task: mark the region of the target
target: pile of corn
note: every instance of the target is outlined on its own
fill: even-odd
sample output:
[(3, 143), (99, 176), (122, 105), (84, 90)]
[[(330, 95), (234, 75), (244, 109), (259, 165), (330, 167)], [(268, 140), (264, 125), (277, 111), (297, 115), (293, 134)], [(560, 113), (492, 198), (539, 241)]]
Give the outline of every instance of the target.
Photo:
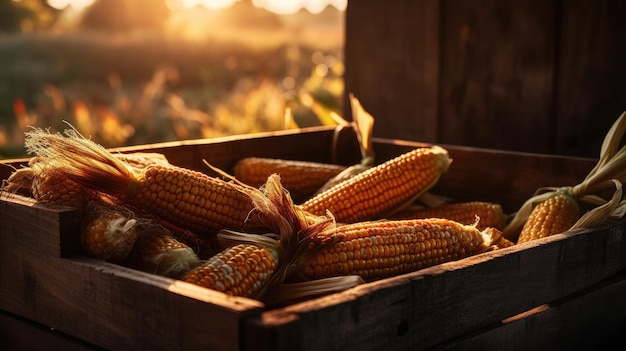
[[(281, 303), (346, 289), (361, 283), (394, 276), (566, 231), (578, 225), (589, 225), (624, 213), (621, 186), (626, 177), (617, 165), (626, 154), (607, 140), (600, 162), (583, 184), (572, 188), (561, 188), (533, 197), (517, 213), (505, 214), (499, 204), (480, 201), (417, 205), (453, 164), (447, 150), (437, 146), (417, 148), (388, 161), (362, 168), (346, 177), (344, 171), (349, 167), (301, 161), (257, 158), (243, 159), (234, 167), (234, 175), (225, 179), (172, 165), (161, 157), (134, 158), (130, 155), (115, 155), (69, 128), (63, 134), (34, 129), (26, 135), (26, 147), (33, 156), (27, 168), (14, 171), (4, 190), (25, 192), (41, 203), (77, 207), (83, 216), (82, 244), (85, 255), (195, 284), (232, 295), (249, 297), (270, 303)], [(581, 214), (579, 201), (598, 203), (595, 215)], [(613, 199), (605, 200), (594, 194), (608, 186), (616, 187)], [(614, 125), (611, 141), (625, 128), (623, 114)]]

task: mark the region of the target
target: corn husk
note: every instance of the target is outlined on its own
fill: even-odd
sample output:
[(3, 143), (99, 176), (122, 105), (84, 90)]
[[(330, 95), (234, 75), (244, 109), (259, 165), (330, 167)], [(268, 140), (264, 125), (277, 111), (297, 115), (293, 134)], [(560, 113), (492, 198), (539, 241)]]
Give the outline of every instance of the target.
[(338, 124), (335, 130), (332, 155), (337, 155), (337, 139), (341, 130), (348, 126), (352, 126), (356, 134), (359, 144), (361, 152), (361, 162), (350, 166), (336, 176), (332, 178), (315, 193), (318, 194), (339, 183), (352, 177), (374, 166), (375, 156), (372, 144), (372, 137), (374, 121), (373, 116), (364, 109), (359, 101), (353, 94), (349, 94), (350, 101), (352, 109), (352, 115), (353, 121), (350, 123), (334, 113), (332, 116)]
[[(539, 203), (549, 198), (558, 192), (563, 192), (571, 196), (580, 203), (585, 203), (591, 206), (590, 210), (582, 215), (579, 219), (569, 230), (597, 225), (611, 218), (622, 218), (626, 212), (626, 202), (623, 198), (623, 185), (626, 180), (626, 145), (620, 147), (626, 128), (626, 110), (618, 118), (607, 133), (602, 145), (599, 160), (583, 181), (575, 186), (549, 187), (544, 187), (537, 190), (534, 195), (526, 201), (515, 214), (510, 223), (504, 228), (503, 233), (506, 238), (515, 242), (524, 224), (527, 220), (533, 208)], [(606, 199), (600, 195), (612, 191), (611, 199)]]

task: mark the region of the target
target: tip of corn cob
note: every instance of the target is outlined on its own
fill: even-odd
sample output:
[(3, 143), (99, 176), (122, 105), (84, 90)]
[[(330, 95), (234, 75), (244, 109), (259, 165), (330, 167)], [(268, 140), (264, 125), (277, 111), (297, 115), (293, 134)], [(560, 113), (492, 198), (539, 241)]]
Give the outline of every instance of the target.
[(28, 153), (38, 156), (38, 161), (43, 163), (54, 162), (56, 167), (68, 178), (77, 182), (91, 189), (97, 189), (106, 193), (117, 194), (126, 190), (130, 181), (136, 178), (138, 174), (137, 170), (121, 159), (116, 157), (102, 146), (83, 136), (73, 127), (64, 131), (64, 134), (58, 133), (52, 133), (48, 130), (36, 128), (25, 134), (25, 145)]

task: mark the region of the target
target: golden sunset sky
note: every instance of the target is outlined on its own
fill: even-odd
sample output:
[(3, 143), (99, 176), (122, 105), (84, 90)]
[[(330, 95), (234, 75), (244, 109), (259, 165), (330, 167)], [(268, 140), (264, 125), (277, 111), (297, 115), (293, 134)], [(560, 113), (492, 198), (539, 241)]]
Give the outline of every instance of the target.
[[(347, 0), (253, 0), (254, 5), (279, 14), (287, 14), (294, 13), (303, 8), (315, 14), (321, 12), (326, 6), (331, 5), (340, 10), (345, 10), (347, 4)], [(201, 5), (209, 9), (221, 9), (230, 6), (240, 0), (181, 0), (179, 5), (185, 8), (191, 8), (198, 5)], [(84, 8), (92, 4), (96, 0), (48, 0), (48, 2), (53, 8), (62, 9), (71, 6), (75, 9), (79, 9)]]

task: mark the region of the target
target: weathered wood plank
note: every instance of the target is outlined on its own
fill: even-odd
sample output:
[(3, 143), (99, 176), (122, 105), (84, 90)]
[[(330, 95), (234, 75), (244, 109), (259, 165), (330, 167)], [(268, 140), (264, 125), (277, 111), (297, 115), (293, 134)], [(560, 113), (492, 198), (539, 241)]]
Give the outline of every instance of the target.
[(461, 338), (445, 344), (437, 348), (443, 350), (519, 350), (540, 349), (567, 350), (582, 349), (586, 350), (595, 349), (610, 349), (622, 343), (624, 326), (626, 328), (626, 278), (623, 273), (601, 282), (581, 292), (549, 304), (543, 305), (497, 324), (493, 327)]
[(110, 349), (197, 349), (201, 347), (218, 350), (236, 350), (240, 348), (241, 331), (239, 326), (244, 319), (260, 312), (264, 308), (261, 303), (247, 299), (236, 298), (188, 284), (80, 256), (63, 256), (60, 247), (60, 236), (69, 233), (79, 233), (77, 222), (66, 217), (76, 217), (76, 210), (47, 210), (26, 202), (8, 201), (5, 195), (0, 200), (0, 247), (3, 251), (0, 260), (0, 309), (45, 325), (84, 341)]
[(360, 286), (345, 292), (263, 313), (262, 323), (247, 322), (247, 327), (255, 330), (245, 335), (260, 335), (265, 344), (258, 344), (256, 349), (279, 350), (350, 350), (373, 349), (398, 350), (427, 350), (493, 325), (509, 317), (577, 293), (626, 269), (626, 238), (624, 221), (596, 227), (593, 232), (581, 231), (567, 233), (441, 265), (398, 277)]
[[(349, 2), (346, 12), (345, 49), (346, 72), (345, 73), (345, 93), (353, 93), (362, 103), (364, 108), (375, 117), (374, 135), (389, 138), (424, 141), (436, 141), (439, 124), (437, 117), (437, 104), (439, 60), (439, 0), (412, 1), (408, 0), (379, 1), (375, 0), (354, 0)], [(349, 102), (345, 100), (345, 116), (351, 117)]]
[(562, 9), (561, 27), (559, 41), (559, 55), (555, 96), (555, 142), (554, 151), (559, 154), (598, 157), (604, 135), (617, 117), (626, 110), (626, 95), (623, 90), (626, 85), (626, 27), (623, 22), (626, 17), (626, 2), (619, 0), (570, 0), (560, 2)]
[[(380, 137), (517, 151), (589, 157), (598, 157), (599, 146), (612, 123), (626, 108), (626, 99), (622, 91), (626, 83), (626, 69), (623, 64), (626, 60), (626, 27), (622, 24), (626, 9), (626, 4), (619, 0), (602, 0), (550, 1), (532, 0), (505, 2), (494, 0), (455, 0), (421, 1), (398, 0), (383, 2), (365, 1), (350, 1), (346, 13), (345, 80), (347, 93), (353, 93), (377, 120), (374, 135)], [(345, 115), (349, 117), (349, 105), (346, 97)]]
[(440, 114), (440, 143), (542, 153), (553, 153), (552, 113), (553, 83), (555, 52), (555, 29), (556, 1), (533, 0), (506, 2), (494, 0), (444, 0), (441, 13), (444, 23), (441, 35), (442, 39)]
[[(336, 133), (334, 127), (323, 126), (321, 127), (311, 127), (303, 129), (230, 136), (219, 138), (188, 140), (115, 148), (110, 150), (114, 152), (130, 153), (135, 152), (150, 152), (162, 154), (167, 158), (169, 162), (178, 166), (209, 173), (212, 171), (202, 162), (205, 160), (214, 166), (228, 172), (232, 172), (232, 166), (241, 158), (251, 156), (266, 157), (272, 157), (334, 163), (349, 165), (360, 162), (360, 153), (357, 139), (352, 128), (341, 128)], [(28, 163), (28, 158), (0, 161), (0, 179), (7, 179), (15, 168)]]
[(52, 329), (32, 322), (15, 315), (11, 315), (3, 311), (0, 311), (0, 343), (4, 350), (10, 350), (15, 351), (22, 350), (77, 351), (87, 351), (104, 350), (93, 345), (88, 344)]

